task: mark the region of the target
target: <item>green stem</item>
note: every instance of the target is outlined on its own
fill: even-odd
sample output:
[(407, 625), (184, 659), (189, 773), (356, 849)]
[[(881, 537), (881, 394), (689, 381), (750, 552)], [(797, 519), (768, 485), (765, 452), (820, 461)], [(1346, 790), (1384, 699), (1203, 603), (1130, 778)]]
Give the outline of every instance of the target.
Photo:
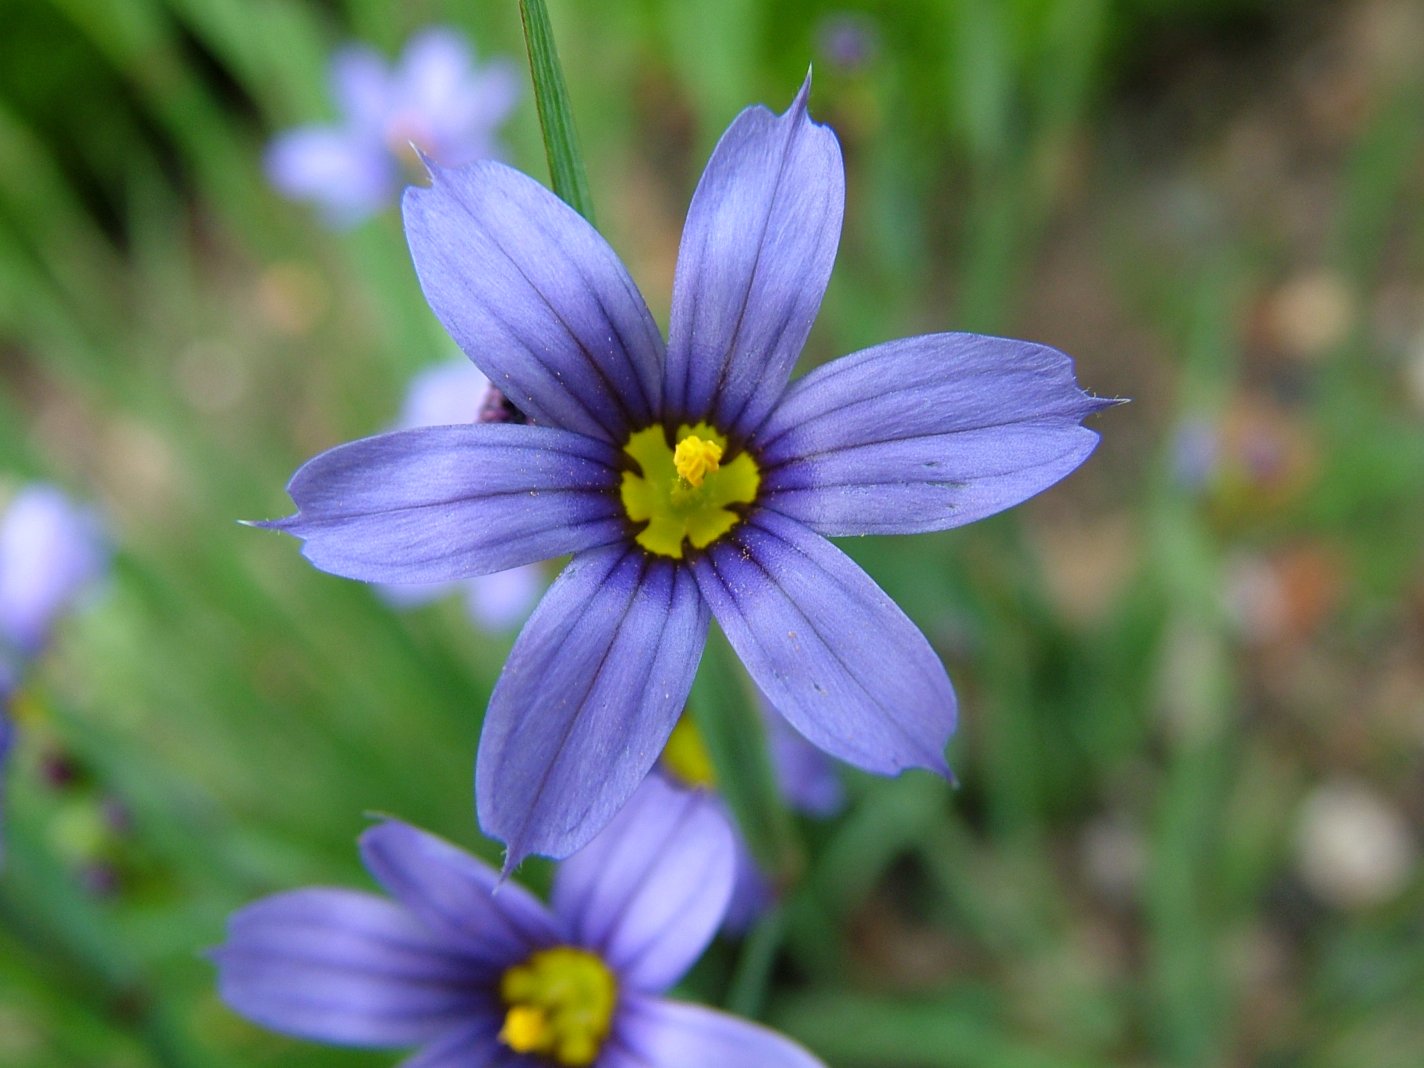
[(786, 918), (784, 908), (775, 906), (760, 918), (745, 939), (732, 979), (726, 1001), (726, 1009), (734, 1015), (752, 1019), (760, 1018), (770, 982), (772, 968), (785, 936)]
[(732, 812), (752, 852), (776, 887), (783, 888), (799, 880), (804, 862), (795, 828), (775, 781), (767, 746), (765, 725), (734, 654), (721, 631), (712, 628), (688, 705), (709, 752), (717, 778), (716, 788)]
[(544, 0), (520, 0), (520, 10), (527, 46), (535, 99), (548, 159), (552, 184), (555, 193), (593, 225), (594, 214), (583, 160), (577, 144), (567, 90), (557, 55), (551, 26)]

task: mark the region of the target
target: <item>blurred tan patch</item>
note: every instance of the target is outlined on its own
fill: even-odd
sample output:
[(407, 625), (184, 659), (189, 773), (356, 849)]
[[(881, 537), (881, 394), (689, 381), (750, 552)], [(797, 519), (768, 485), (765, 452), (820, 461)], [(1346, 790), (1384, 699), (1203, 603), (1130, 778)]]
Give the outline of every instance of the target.
[(1034, 524), (1030, 534), (1044, 565), (1044, 574), (1052, 600), (1064, 616), (1076, 623), (1085, 624), (1101, 618), (1116, 600), (1130, 579), (1140, 568), (1141, 538), (1130, 514), (1123, 512), (1096, 518), (1065, 518), (1050, 524)]
[(330, 299), (329, 289), (319, 274), (307, 264), (292, 261), (273, 264), (264, 270), (257, 279), (254, 297), (257, 314), (265, 325), (278, 334), (290, 337), (301, 337), (309, 333), (327, 309)]

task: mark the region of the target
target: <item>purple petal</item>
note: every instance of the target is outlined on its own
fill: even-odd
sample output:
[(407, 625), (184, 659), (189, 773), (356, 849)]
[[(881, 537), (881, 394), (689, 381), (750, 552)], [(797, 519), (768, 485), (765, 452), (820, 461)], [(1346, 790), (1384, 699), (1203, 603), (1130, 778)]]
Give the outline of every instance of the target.
[(522, 94), (522, 73), (517, 64), (505, 59), (497, 59), (486, 64), (468, 79), (460, 98), (441, 110), (434, 134), (441, 153), (437, 158), (448, 165), (458, 165), (482, 158), (501, 159), (504, 153), (496, 135), (498, 127), (512, 114)]
[(599, 1062), (600, 1068), (726, 1068), (733, 1065), (760, 1068), (825, 1068), (824, 1064), (792, 1040), (759, 1025), (708, 1008), (654, 998), (633, 996), (620, 1003), (615, 1036)]
[(359, 839), (363, 860), (375, 879), (443, 941), (471, 958), (498, 970), (525, 958), (534, 949), (559, 941), (563, 934), (540, 902), (517, 884), (500, 885), (500, 875), (478, 859), (437, 836), (393, 819), (368, 829)]
[(477, 1023), (456, 1029), (430, 1042), (414, 1055), (400, 1062), (397, 1068), (507, 1068), (532, 1063), (500, 1042), (498, 1037), (503, 1021), (497, 1010), (491, 1012)]
[(349, 46), (337, 51), (331, 62), (331, 88), (333, 99), (353, 130), (360, 130), (373, 137), (379, 137), (392, 100), (392, 88), (390, 74), (382, 57), (374, 50), (365, 46)]
[(478, 424), (397, 431), (345, 444), (318, 455), (297, 471), (287, 488), (299, 511), (291, 517), (262, 524), (304, 539), (303, 553), (316, 566), (331, 573), (372, 582), (441, 582), (494, 572), (621, 539), (627, 523), (617, 497), (617, 453), (603, 443), (566, 431), (506, 424)]
[(384, 206), (395, 190), (395, 166), (381, 142), (368, 135), (334, 127), (318, 126), (299, 128), (280, 135), (269, 145), (264, 162), (269, 181), (282, 194), (293, 199), (313, 201), (321, 206), (332, 223), (351, 225)]
[(403, 199), (406, 230), (419, 279), (429, 303), (451, 336), (499, 389), (534, 422), (579, 432), (622, 445), (630, 428), (650, 423), (664, 349), (658, 331), (638, 292), (613, 250), (585, 220), (537, 182), (501, 164), (482, 160), (457, 170), (432, 166), (432, 188), (410, 188)]
[(476, 422), (490, 388), (489, 380), (466, 358), (459, 357), (425, 368), (410, 380), (397, 424), (398, 428), (406, 429), (424, 426), (456, 425)]
[(412, 109), (415, 114), (433, 121), (450, 103), (459, 101), (473, 68), (473, 57), (466, 39), (456, 31), (443, 27), (432, 27), (415, 34), (406, 45), (394, 77), (394, 90), (399, 106)]
[(779, 788), (792, 808), (810, 816), (827, 817), (836, 813), (844, 805), (844, 787), (837, 773), (835, 765), (825, 754), (788, 726), (785, 720), (776, 715), (766, 715), (767, 740), (773, 771)]
[(507, 869), (534, 851), (561, 858), (588, 842), (626, 801), (656, 761), (686, 700), (705, 639), (709, 615), (690, 573), (671, 561), (623, 546), (611, 546), (577, 555), (551, 587), (516, 642), (492, 695), (482, 734), (475, 781), (480, 821), (485, 832), (508, 843)]
[(545, 577), (541, 567), (532, 564), (470, 579), (466, 584), (465, 601), (468, 613), (479, 626), (489, 631), (509, 631), (524, 622), (544, 591)]
[(471, 982), (480, 976), (470, 960), (451, 948), (398, 906), (373, 895), (338, 889), (307, 889), (271, 896), (237, 911), (229, 919), (227, 941), (213, 952), (221, 997), (235, 1011), (268, 1028), (292, 1035), (333, 1043), (368, 1046), (411, 1046), (488, 1013), (489, 995)]
[(752, 445), (764, 456), (764, 502), (826, 535), (923, 532), (961, 525), (1009, 507), (1050, 486), (1078, 466), (1094, 448), (1099, 435), (1078, 425), (1084, 417), (1113, 402), (1087, 396), (1075, 383), (1071, 360), (1059, 351), (1034, 343), (964, 334), (936, 334), (895, 341), (839, 359), (801, 378), (787, 393)]
[(765, 510), (712, 546), (693, 567), (699, 585), (726, 635), (770, 703), (809, 741), (832, 755), (871, 772), (894, 774), (908, 767), (924, 767), (947, 775), (943, 751), (955, 725), (956, 700), (945, 670), (923, 635), (884, 592), (847, 556), (797, 522)]
[(698, 185), (689, 210), (676, 268), (664, 397), (667, 416), (692, 421), (708, 416), (728, 434), (745, 434), (755, 429), (780, 397), (817, 313), (831, 270), (840, 233), (844, 195), (844, 176), (839, 146), (831, 129), (812, 122), (807, 115), (808, 77), (789, 110), (780, 117), (759, 106), (744, 110), (721, 138)]
[(570, 924), (574, 943), (594, 949), (610, 963), (627, 989), (659, 993), (676, 981), (703, 951), (724, 915), (732, 890), (735, 860), (733, 832), (720, 803), (712, 794), (675, 788), (656, 774), (648, 777), (622, 810), (597, 837), (559, 866), (551, 901), (556, 914)]
[(108, 566), (109, 548), (97, 513), (76, 504), (57, 487), (36, 482), (19, 490), (0, 519), (0, 649), (7, 645), (25, 656), (36, 654), (46, 642), (55, 623), (102, 577)]

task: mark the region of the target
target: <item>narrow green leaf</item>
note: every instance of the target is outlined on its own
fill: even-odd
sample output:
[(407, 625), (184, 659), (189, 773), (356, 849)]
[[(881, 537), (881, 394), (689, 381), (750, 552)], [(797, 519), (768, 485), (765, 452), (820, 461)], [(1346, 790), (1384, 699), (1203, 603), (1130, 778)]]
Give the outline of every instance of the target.
[(527, 46), (535, 99), (548, 159), (553, 190), (593, 225), (594, 217), (585, 168), (577, 143), (567, 90), (558, 59), (551, 26), (544, 0), (520, 0), (520, 10)]

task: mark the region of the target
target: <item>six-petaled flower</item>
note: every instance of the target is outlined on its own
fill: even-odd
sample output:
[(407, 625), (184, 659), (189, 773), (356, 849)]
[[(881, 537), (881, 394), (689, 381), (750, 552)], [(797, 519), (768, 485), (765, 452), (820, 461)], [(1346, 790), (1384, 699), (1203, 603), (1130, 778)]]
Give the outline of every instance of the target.
[(226, 942), (214, 952), (222, 997), (234, 1010), (271, 1029), (319, 1041), (358, 1046), (422, 1046), (404, 1068), (467, 1068), (472, 1065), (589, 1066), (600, 1068), (816, 1068), (820, 1062), (792, 1042), (751, 1022), (660, 997), (698, 957), (716, 929), (732, 889), (733, 843), (730, 829), (708, 794), (678, 791), (652, 777), (600, 836), (558, 868), (549, 909), (487, 866), (443, 840), (394, 820), (365, 832), (360, 847), (367, 867), (395, 901), (353, 890), (314, 888), (279, 894), (246, 907), (231, 916)]
[(748, 108), (721, 138), (693, 197), (678, 257), (667, 345), (617, 255), (588, 223), (532, 179), (492, 161), (432, 170), (433, 186), (408, 190), (403, 215), (417, 273), (431, 308), (460, 346), (530, 423), (427, 428), (369, 438), (332, 449), (304, 465), (288, 486), (299, 512), (271, 525), (305, 539), (304, 554), (321, 569), (372, 582), (430, 582), (463, 578), (571, 552), (573, 556), (521, 633), (491, 696), (475, 773), (482, 827), (508, 844), (510, 866), (531, 852), (568, 856), (609, 820), (650, 770), (682, 711), (713, 614), (770, 704), (814, 745), (876, 774), (918, 767), (947, 774), (944, 750), (956, 720), (955, 696), (940, 660), (911, 620), (827, 536), (938, 531), (997, 512), (1049, 486), (1080, 464), (1098, 440), (1080, 421), (1106, 403), (1077, 388), (1068, 356), (1039, 344), (965, 334), (932, 334), (882, 344), (831, 362), (787, 385), (823, 296), (839, 239), (845, 185), (837, 138), (807, 116), (808, 80), (786, 114)]

